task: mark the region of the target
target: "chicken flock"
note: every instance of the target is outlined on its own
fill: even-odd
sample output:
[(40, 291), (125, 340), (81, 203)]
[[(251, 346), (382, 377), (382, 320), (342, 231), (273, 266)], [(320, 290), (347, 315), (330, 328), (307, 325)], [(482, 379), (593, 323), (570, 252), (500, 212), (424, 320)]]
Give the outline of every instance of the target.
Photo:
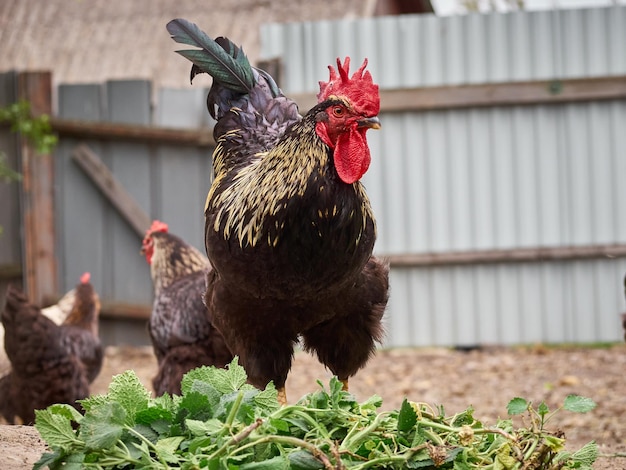
[[(170, 232), (167, 224), (155, 219), (142, 241), (141, 252), (149, 266), (155, 297), (147, 328), (158, 365), (152, 384), (155, 394), (179, 394), (183, 374), (200, 365), (223, 367), (238, 355), (251, 383), (261, 389), (273, 380), (281, 403), (287, 403), (285, 384), (297, 342), (314, 355), (348, 387), (348, 379), (367, 363), (384, 334), (382, 320), (388, 299), (389, 271), (387, 263), (372, 255), (377, 232), (374, 215), (361, 180), (372, 160), (365, 132), (379, 128), (379, 90), (366, 68), (367, 60), (350, 76), (350, 58), (329, 67), (329, 81), (320, 83), (317, 105), (301, 116), (295, 102), (285, 96), (269, 74), (252, 66), (240, 48), (224, 37), (213, 40), (191, 22), (177, 18), (166, 25), (174, 41), (196, 48), (176, 51), (192, 62), (191, 81), (198, 73), (207, 73), (214, 79), (207, 98), (208, 113), (217, 121), (214, 128), (213, 181), (206, 200), (204, 240), (207, 256)], [(0, 372), (0, 413), (8, 423), (33, 423), (35, 410), (56, 403), (74, 404), (89, 395), (89, 387), (102, 367), (103, 349), (98, 336), (99, 299), (85, 272), (78, 285), (55, 306), (43, 310), (31, 304), (21, 291), (10, 286), (1, 316), (4, 333), (4, 347), (11, 367)], [(626, 332), (626, 312), (622, 323)]]
[[(225, 38), (211, 39), (194, 24), (179, 18), (166, 25), (173, 39), (198, 49), (177, 51), (192, 62), (191, 77), (206, 72), (214, 78), (207, 100), (208, 112), (218, 121), (214, 127), (213, 182), (206, 201), (204, 234), (207, 257), (169, 231), (167, 224), (157, 220), (147, 230), (140, 249), (149, 266), (154, 289), (154, 303), (147, 327), (158, 365), (152, 386), (156, 394), (178, 394), (183, 373), (202, 364), (223, 367), (237, 355), (253, 385), (263, 388), (272, 380), (278, 389), (280, 402), (286, 403), (285, 383), (297, 343), (315, 355), (348, 387), (348, 379), (364, 366), (383, 337), (382, 319), (388, 298), (388, 265), (372, 255), (377, 230), (372, 209), (361, 180), (371, 161), (366, 135), (368, 129), (379, 129), (379, 91), (364, 63), (350, 76), (350, 58), (329, 67), (330, 79), (319, 84), (318, 104), (301, 117), (295, 102), (283, 95), (271, 75), (251, 66), (241, 49)], [(8, 422), (32, 423), (35, 410), (56, 403), (75, 403), (89, 394), (89, 386), (102, 366), (103, 351), (98, 335), (99, 300), (86, 273), (72, 293), (68, 316), (58, 324), (47, 317), (16, 288), (10, 287), (1, 320), (5, 331), (4, 345), (12, 367), (0, 381), (0, 411)]]

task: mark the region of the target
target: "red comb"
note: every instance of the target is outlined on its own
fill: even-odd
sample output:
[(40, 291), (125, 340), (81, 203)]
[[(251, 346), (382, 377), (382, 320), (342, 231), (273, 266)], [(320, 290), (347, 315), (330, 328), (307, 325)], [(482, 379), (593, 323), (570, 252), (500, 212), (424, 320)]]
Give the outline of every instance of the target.
[(90, 273), (88, 272), (86, 272), (82, 274), (80, 278), (80, 283), (82, 284), (86, 284), (90, 282)]
[(317, 96), (318, 102), (322, 102), (332, 96), (344, 96), (348, 98), (356, 108), (364, 111), (367, 115), (374, 116), (378, 114), (380, 107), (380, 102), (378, 85), (374, 84), (370, 71), (363, 72), (369, 61), (366, 58), (360, 68), (350, 78), (349, 74), (350, 58), (346, 57), (342, 66), (341, 60), (337, 57), (337, 70), (329, 66), (330, 77), (328, 82), (319, 81), (320, 91)]
[(165, 223), (158, 220), (153, 220), (152, 224), (148, 230), (146, 232), (146, 236), (147, 236), (154, 232), (163, 232), (167, 233), (168, 231), (168, 225)]

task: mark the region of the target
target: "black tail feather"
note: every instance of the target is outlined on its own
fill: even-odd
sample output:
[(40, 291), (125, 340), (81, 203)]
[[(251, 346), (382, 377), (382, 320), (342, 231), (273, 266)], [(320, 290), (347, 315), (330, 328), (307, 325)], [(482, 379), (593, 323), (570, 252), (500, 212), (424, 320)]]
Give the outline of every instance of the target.
[(167, 30), (176, 42), (201, 48), (176, 51), (194, 64), (191, 71), (191, 80), (199, 73), (208, 73), (218, 82), (231, 90), (242, 93), (248, 93), (254, 85), (254, 76), (251, 65), (242, 50), (226, 38), (211, 39), (196, 25), (184, 19), (174, 19), (167, 24)]

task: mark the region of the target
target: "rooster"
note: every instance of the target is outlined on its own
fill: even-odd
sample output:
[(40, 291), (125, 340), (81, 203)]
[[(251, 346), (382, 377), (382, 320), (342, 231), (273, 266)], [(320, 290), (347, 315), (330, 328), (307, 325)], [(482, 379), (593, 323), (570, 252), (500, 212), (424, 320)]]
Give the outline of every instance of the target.
[(147, 231), (142, 243), (142, 253), (149, 265), (155, 293), (152, 313), (149, 320), (148, 329), (159, 368), (157, 376), (153, 380), (153, 387), (156, 394), (161, 395), (166, 392), (173, 394), (181, 394), (180, 386), (183, 375), (191, 369), (204, 365), (223, 367), (232, 360), (232, 355), (225, 343), (223, 336), (211, 324), (203, 298), (206, 287), (206, 274), (210, 267), (209, 260), (195, 248), (169, 232), (167, 224), (155, 220)]
[(194, 46), (200, 49), (176, 51), (192, 62), (191, 79), (198, 73), (209, 73), (214, 79), (207, 99), (208, 111), (217, 121), (213, 131), (217, 145), (213, 155), (214, 178), (205, 206), (205, 247), (213, 269), (208, 273), (205, 300), (213, 321), (243, 365), (252, 384), (261, 388), (274, 381), (281, 404), (287, 403), (285, 383), (293, 357), (294, 345), (299, 341), (348, 387), (348, 379), (364, 366), (383, 337), (382, 319), (388, 297), (388, 265), (371, 255), (377, 233), (370, 203), (360, 179), (368, 168), (371, 159), (365, 131), (379, 128), (379, 92), (366, 68), (367, 61), (350, 77), (348, 57), (343, 64), (337, 59), (337, 71), (331, 65), (329, 82), (321, 82), (317, 105), (301, 117), (295, 102), (284, 96), (270, 75), (251, 66), (241, 49), (226, 38), (211, 39), (194, 24), (179, 18), (166, 25), (174, 41)]
[(56, 403), (76, 405), (76, 401), (88, 397), (89, 385), (96, 377), (101, 369), (103, 358), (103, 349), (98, 336), (99, 299), (89, 281), (89, 273), (85, 273), (74, 291), (74, 302), (66, 319), (60, 326), (44, 315), (40, 309), (30, 303), (25, 295), (15, 287), (9, 287), (6, 305), (1, 317), (5, 332), (5, 349), (11, 364), (11, 371), (0, 380), (0, 412), (8, 422), (15, 423), (18, 419), (27, 424), (34, 422), (34, 411)]

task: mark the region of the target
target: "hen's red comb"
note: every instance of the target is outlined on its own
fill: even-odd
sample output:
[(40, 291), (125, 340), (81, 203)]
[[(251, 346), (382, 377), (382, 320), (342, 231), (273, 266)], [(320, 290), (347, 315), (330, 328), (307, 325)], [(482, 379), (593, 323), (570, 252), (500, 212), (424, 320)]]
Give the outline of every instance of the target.
[(322, 102), (332, 96), (345, 96), (351, 101), (354, 107), (364, 112), (370, 116), (374, 116), (378, 114), (380, 107), (379, 88), (373, 81), (372, 77), (369, 71), (363, 72), (368, 63), (367, 57), (360, 68), (350, 77), (349, 74), (350, 58), (346, 57), (342, 66), (340, 58), (337, 58), (337, 71), (329, 64), (330, 77), (328, 82), (319, 81), (320, 91), (317, 96), (318, 102)]
[(86, 284), (90, 282), (90, 273), (88, 272), (86, 272), (82, 274), (80, 278), (80, 283), (82, 284)]
[(165, 223), (158, 220), (153, 220), (152, 224), (148, 230), (146, 232), (146, 236), (147, 236), (154, 232), (163, 232), (167, 233), (168, 231), (168, 225)]

